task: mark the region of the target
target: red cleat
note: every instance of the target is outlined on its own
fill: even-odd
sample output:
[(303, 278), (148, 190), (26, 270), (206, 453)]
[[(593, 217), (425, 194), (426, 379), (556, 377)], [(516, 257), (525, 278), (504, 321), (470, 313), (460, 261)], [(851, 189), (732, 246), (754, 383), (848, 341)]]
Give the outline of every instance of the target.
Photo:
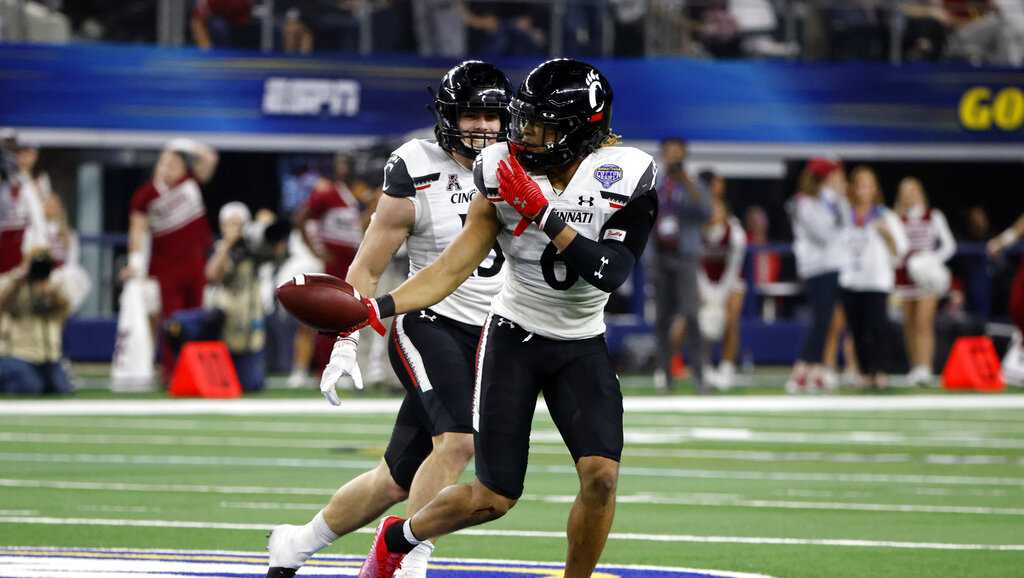
[(387, 516), (380, 523), (377, 528), (372, 546), (365, 561), (359, 570), (358, 578), (391, 578), (400, 565), (405, 555), (404, 553), (394, 553), (389, 551), (384, 537), (387, 529), (397, 523), (404, 523), (405, 519), (395, 516)]

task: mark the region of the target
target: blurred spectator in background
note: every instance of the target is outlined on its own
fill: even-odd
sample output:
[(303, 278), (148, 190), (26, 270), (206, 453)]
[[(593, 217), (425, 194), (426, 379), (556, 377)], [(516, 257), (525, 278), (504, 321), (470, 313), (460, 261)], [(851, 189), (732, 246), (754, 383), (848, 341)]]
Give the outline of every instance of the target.
[(843, 260), (843, 249), (839, 232), (845, 203), (846, 179), (841, 163), (829, 159), (817, 158), (809, 161), (800, 175), (798, 192), (788, 205), (794, 237), (793, 249), (796, 260), (798, 278), (802, 281), (811, 313), (810, 328), (785, 389), (791, 393), (829, 389), (835, 384), (824, 361), (825, 348), (831, 336), (833, 353), (842, 330), (841, 320), (835, 331), (831, 331), (837, 310), (839, 283), (839, 273)]
[(46, 226), (47, 248), (55, 263), (55, 269), (50, 280), (63, 290), (69, 301), (70, 313), (77, 311), (92, 288), (92, 281), (87, 271), (81, 266), (78, 235), (70, 226), (63, 203), (58, 195), (52, 193), (42, 202)]
[(948, 53), (950, 57), (963, 59), (975, 65), (1020, 65), (1023, 56), (1024, 48), (1022, 44), (1024, 32), (1024, 8), (1019, 0), (944, 0), (946, 20), (952, 31), (949, 37)]
[(138, 43), (155, 43), (157, 39), (156, 28), (158, 3), (151, 0), (74, 0), (63, 3), (62, 9), (68, 16), (76, 35), (87, 40), (96, 41)]
[(941, 211), (930, 206), (922, 183), (914, 177), (906, 177), (900, 182), (895, 208), (905, 230), (908, 241), (908, 251), (896, 273), (896, 291), (902, 302), (904, 338), (911, 369), (906, 381), (913, 385), (930, 385), (935, 381), (932, 371), (935, 345), (935, 315), (938, 302), (950, 287), (950, 274), (945, 264), (956, 252), (956, 244), (945, 217)]
[(739, 27), (736, 17), (730, 10), (730, 0), (706, 0), (698, 3), (688, 3), (687, 10), (689, 19), (694, 23), (694, 36), (703, 46), (710, 55), (716, 58), (736, 58), (741, 56), (741, 41)]
[(662, 392), (673, 388), (673, 357), (681, 353), (684, 340), (689, 342), (691, 371), (698, 393), (704, 393), (703, 356), (704, 346), (698, 320), (699, 296), (697, 276), (702, 252), (701, 229), (711, 216), (711, 195), (707, 188), (694, 181), (686, 172), (687, 145), (682, 139), (670, 138), (661, 142), (659, 182), (657, 186), (659, 198), (659, 212), (654, 232), (655, 240), (654, 262), (657, 315), (655, 330), (658, 343), (658, 363), (655, 373), (655, 385)]
[(0, 393), (25, 395), (64, 394), (72, 392), (72, 385), (61, 363), (63, 326), (70, 312), (69, 301), (59, 286), (49, 280), (55, 265), (52, 256), (44, 249), (37, 249), (9, 273), (0, 277)]
[(828, 26), (831, 43), (830, 51), (832, 60), (882, 60), (885, 56), (886, 40), (888, 35), (887, 20), (882, 0), (850, 0), (845, 2), (832, 2), (827, 9)]
[(253, 221), (249, 210), (244, 203), (234, 201), (223, 206), (219, 214), (221, 238), (215, 245), (215, 250), (206, 267), (206, 277), (211, 286), (208, 307), (219, 313), (223, 320), (220, 338), (224, 340), (230, 352), (243, 390), (247, 392), (259, 391), (264, 388), (265, 370), (264, 352), (266, 335), (265, 320), (270, 308), (267, 289), (270, 277), (261, 270), (263, 265), (279, 258), (286, 252), (287, 226), (275, 225), (276, 217), (271, 211), (261, 210)]
[[(6, 128), (0, 136), (0, 274), (14, 269), (23, 259), (23, 255), (32, 249), (46, 247), (45, 220), (32, 169), (37, 158), (36, 148), (19, 144), (15, 131)], [(47, 178), (44, 183), (50, 184)]]
[[(334, 164), (334, 179), (320, 177), (307, 200), (299, 208), (293, 217), (295, 226), (301, 233), (308, 248), (325, 263), (325, 273), (344, 279), (362, 239), (363, 221), (360, 203), (347, 184), (350, 174), (350, 165), (347, 157), (339, 157)], [(315, 227), (307, 227), (311, 223), (315, 223)]]
[[(1020, 257), (1020, 262), (1012, 283), (1009, 307), (1009, 313), (1012, 321), (1017, 327), (1019, 331), (1024, 332), (1024, 257)], [(1024, 214), (1011, 226), (987, 244), (987, 251), (991, 257), (996, 257), (1015, 244), (1024, 236)]]
[(726, 199), (727, 182), (725, 177), (715, 172), (714, 169), (706, 168), (699, 171), (698, 176), (701, 185), (708, 189), (714, 199)]
[(285, 13), (281, 31), (282, 51), (288, 54), (300, 54), (307, 55), (312, 53), (314, 49), (315, 39), (313, 32), (309, 25), (303, 20), (303, 16), (299, 8), (293, 7), (288, 9)]
[(746, 287), (742, 274), (742, 268), (747, 246), (747, 241), (742, 225), (730, 212), (725, 200), (720, 197), (714, 197), (711, 204), (712, 208), (710, 220), (702, 229), (703, 254), (698, 279), (700, 300), (699, 325), (706, 344), (722, 340), (721, 360), (717, 369), (709, 368), (705, 372), (707, 384), (721, 391), (733, 388), (735, 377), (735, 367), (740, 345), (739, 323)]
[[(151, 179), (136, 190), (131, 199), (128, 264), (121, 272), (122, 279), (150, 276), (156, 278), (160, 290), (161, 304), (160, 323), (176, 311), (200, 307), (206, 279), (204, 269), (212, 239), (200, 186), (210, 180), (215, 172), (219, 157), (211, 147), (190, 139), (173, 139), (161, 152)], [(160, 356), (166, 378), (173, 371), (175, 356), (169, 346), (164, 342)], [(151, 239), (147, 268), (146, 244), (148, 235)]]
[(642, 57), (645, 53), (645, 21), (647, 13), (647, 0), (609, 0), (611, 7), (611, 12), (614, 19), (614, 56), (622, 58), (629, 58)]
[(602, 21), (602, 13), (605, 7), (595, 2), (568, 2), (562, 18), (562, 53), (566, 56), (581, 58), (600, 56), (603, 54), (603, 41), (602, 34), (608, 33), (604, 28)]
[(948, 30), (952, 23), (951, 18), (946, 10), (942, 0), (908, 0), (899, 6), (906, 19), (905, 23), (902, 48), (903, 58), (908, 61), (934, 61), (944, 57), (947, 41)]
[[(333, 179), (320, 178), (307, 199), (293, 215), (294, 226), (299, 231), (308, 249), (324, 263), (324, 272), (344, 280), (362, 239), (364, 218), (360, 203), (347, 185), (351, 168), (349, 159), (343, 156), (335, 159)], [(326, 365), (335, 339), (324, 336), (316, 336), (311, 358), (306, 356), (305, 348), (296, 351), (290, 385), (299, 388), (308, 381), (306, 372), (311, 360), (318, 371)], [(300, 339), (307, 340), (313, 333), (308, 327), (302, 326), (299, 330)]]
[(464, 3), (460, 0), (421, 0), (412, 2), (413, 18), (416, 34), (418, 53), (421, 56), (463, 57), (466, 53), (466, 20)]
[(550, 8), (540, 4), (513, 2), (467, 2), (464, 18), (469, 31), (469, 45), (470, 53), (485, 56), (542, 56), (546, 54), (547, 34), (544, 27), (547, 23), (547, 12)]
[(844, 254), (839, 280), (846, 317), (854, 339), (859, 368), (868, 387), (882, 389), (888, 385), (884, 364), (889, 343), (887, 301), (895, 285), (895, 267), (906, 254), (908, 243), (902, 224), (896, 214), (887, 208), (874, 171), (866, 166), (860, 166), (851, 171), (850, 209), (843, 214), (842, 241)]
[(40, 156), (38, 145), (20, 140), (17, 147), (16, 158), (19, 179), (23, 183), (27, 183), (33, 186), (40, 204), (52, 193), (52, 187), (48, 173), (37, 168), (37, 164)]
[[(751, 280), (755, 285), (778, 282), (781, 274), (782, 258), (778, 251), (758, 250), (752, 255), (751, 269), (752, 273)], [(767, 211), (758, 204), (748, 207), (744, 217), (744, 228), (747, 236), (748, 246), (763, 246), (769, 242), (770, 223)]]
[(197, 0), (193, 8), (189, 23), (193, 39), (200, 49), (209, 49), (215, 47), (250, 48), (258, 48), (258, 31), (255, 25), (251, 25), (253, 6), (252, 0)]
[[(954, 258), (962, 288), (966, 308), (969, 313), (981, 319), (987, 319), (992, 313), (993, 275), (992, 266), (987, 255), (973, 252), (963, 252)], [(963, 239), (969, 243), (987, 243), (992, 237), (989, 217), (984, 207), (979, 204), (966, 209), (966, 235)]]

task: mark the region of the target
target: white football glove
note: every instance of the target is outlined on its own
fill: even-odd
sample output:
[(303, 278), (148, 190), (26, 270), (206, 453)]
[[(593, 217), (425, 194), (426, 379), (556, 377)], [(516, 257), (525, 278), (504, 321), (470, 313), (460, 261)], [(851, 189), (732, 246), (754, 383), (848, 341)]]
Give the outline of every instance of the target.
[(329, 362), (323, 371), (320, 384), (321, 391), (327, 401), (333, 405), (340, 405), (341, 401), (338, 395), (336, 388), (341, 379), (346, 375), (351, 376), (355, 387), (361, 390), (363, 385), (360, 369), (357, 361), (358, 333), (354, 333), (337, 339), (333, 347)]

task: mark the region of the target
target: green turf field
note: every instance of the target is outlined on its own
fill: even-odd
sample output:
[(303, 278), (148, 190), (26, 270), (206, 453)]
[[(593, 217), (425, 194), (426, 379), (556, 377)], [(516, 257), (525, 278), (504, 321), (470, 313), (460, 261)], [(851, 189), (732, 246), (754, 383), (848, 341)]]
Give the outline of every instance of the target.
[[(954, 404), (947, 409), (884, 411), (746, 411), (626, 412), (627, 437), (616, 522), (602, 562), (696, 567), (761, 573), (779, 577), (1024, 577), (1024, 409), (958, 409)], [(338, 484), (376, 464), (388, 439), (392, 414), (317, 413), (294, 415), (21, 415), (7, 398), (0, 401), (0, 545), (263, 550), (265, 528), (278, 523), (303, 523), (321, 507)], [(486, 534), (445, 537), (435, 554), (440, 556), (558, 561), (564, 556), (564, 525), (577, 482), (569, 458), (551, 421), (538, 413), (525, 498), (507, 517), (482, 528)], [(328, 552), (364, 554), (370, 541), (365, 532), (339, 540)], [(536, 537), (513, 531), (547, 532)]]

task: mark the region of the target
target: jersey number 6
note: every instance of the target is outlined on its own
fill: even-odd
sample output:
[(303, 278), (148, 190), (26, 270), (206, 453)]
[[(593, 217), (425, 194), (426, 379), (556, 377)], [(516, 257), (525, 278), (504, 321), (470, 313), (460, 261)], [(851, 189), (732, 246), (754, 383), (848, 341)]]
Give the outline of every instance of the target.
[[(552, 241), (546, 247), (540, 258), (540, 263), (543, 276), (548, 285), (554, 289), (562, 291), (567, 290), (573, 286), (579, 278), (579, 274), (570, 266), (558, 252), (556, 247)], [(556, 277), (555, 262), (562, 262), (565, 272), (564, 279), (560, 280)]]
[[(505, 260), (504, 255), (498, 243), (495, 241), (493, 248), (494, 254), (494, 258), (490, 267), (479, 266), (476, 273), (477, 276), (486, 278), (495, 276), (499, 273)], [(467, 214), (458, 214), (464, 228), (467, 218)]]

